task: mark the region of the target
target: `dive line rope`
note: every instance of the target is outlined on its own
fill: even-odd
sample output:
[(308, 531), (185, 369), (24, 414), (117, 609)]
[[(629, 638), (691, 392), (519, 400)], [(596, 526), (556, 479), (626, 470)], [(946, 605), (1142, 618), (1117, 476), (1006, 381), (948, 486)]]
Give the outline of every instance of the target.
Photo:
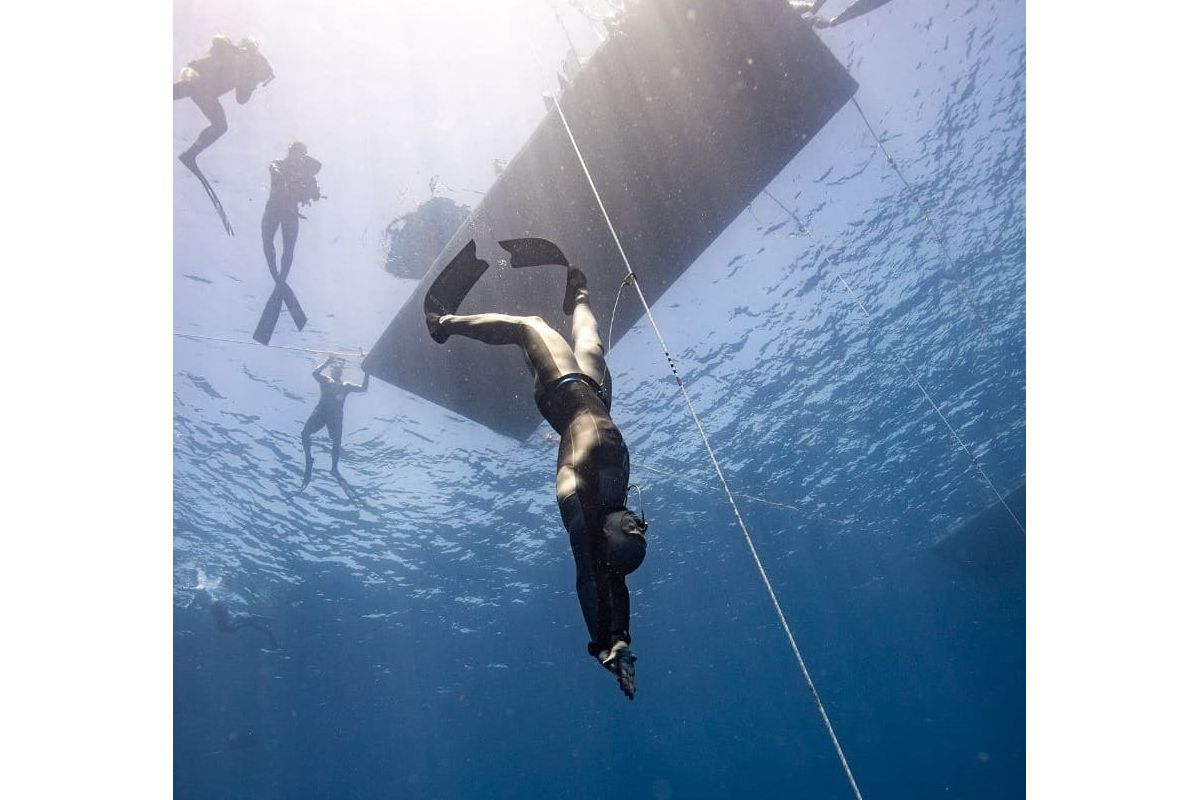
[(316, 349), (274, 344), (264, 345), (258, 342), (202, 335), (176, 331), (172, 333), (176, 337), (196, 340), (211, 341), (252, 346), (257, 348), (264, 347), (302, 352), (321, 355), (330, 355), (348, 358), (360, 358), (364, 355), (360, 349), (358, 353), (352, 352)]
[[(893, 170), (909, 194), (913, 203), (919, 212), (949, 269), (950, 274), (956, 278), (955, 284), (961, 296), (968, 306), (970, 315), (977, 321), (979, 329), (989, 346), (995, 346), (988, 332), (985, 321), (963, 284), (963, 274), (951, 256), (945, 242), (945, 238), (936, 225), (931, 214), (925, 208), (920, 195), (903, 174), (897, 162), (887, 149), (863, 110), (856, 97), (852, 95), (850, 99), (889, 167)], [(1000, 360), (1002, 369), (1007, 373), (1007, 364), (1001, 353)]]
[(629, 282), (635, 289), (662, 350), (722, 486), (786, 636), (855, 796), (859, 800), (863, 799), (837, 736), (768, 576), (703, 426), (649, 306), (596, 186), (556, 95), (552, 94), (553, 103), (570, 141), (627, 271), (623, 282)]
[[(936, 403), (921, 381), (901, 357), (893, 354), (894, 358), (918, 389), (938, 417), (981, 476), (1001, 505), (1009, 514), (1024, 536), (1026, 532), (1024, 526), (992, 481), (987, 472)], [(843, 287), (853, 300), (869, 325), (875, 322), (858, 295), (848, 283), (840, 269), (826, 260)], [(764, 189), (763, 193), (780, 207), (812, 242), (816, 241), (811, 232), (800, 220), (795, 212), (782, 203), (769, 189)]]

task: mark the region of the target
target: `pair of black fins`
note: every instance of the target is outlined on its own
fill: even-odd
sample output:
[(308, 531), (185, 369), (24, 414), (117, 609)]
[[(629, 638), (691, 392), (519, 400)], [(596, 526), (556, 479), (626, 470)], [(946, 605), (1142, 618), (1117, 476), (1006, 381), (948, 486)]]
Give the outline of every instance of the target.
[(267, 302), (253, 335), (254, 340), (264, 345), (268, 345), (274, 332), (283, 306), (285, 303), (298, 331), (303, 330), (308, 320), (294, 292), (283, 279), (277, 279), (275, 287)]
[[(456, 313), (463, 300), (489, 267), (489, 263), (476, 257), (476, 244), (472, 238), (447, 265), (432, 283), (424, 298), (424, 310), (426, 314), (439, 316)], [(556, 244), (545, 239), (532, 237), (497, 242), (511, 255), (510, 267), (525, 267), (549, 265), (571, 266), (566, 257)]]
[[(265, 345), (269, 344), (275, 329), (283, 305), (286, 304), (298, 331), (303, 330), (308, 320), (293, 291), (284, 280), (279, 279), (267, 303), (253, 334), (254, 340)], [(228, 235), (233, 236), (234, 232), (222, 204), (211, 185), (194, 161), (180, 159), (183, 164), (198, 178), (219, 216)]]

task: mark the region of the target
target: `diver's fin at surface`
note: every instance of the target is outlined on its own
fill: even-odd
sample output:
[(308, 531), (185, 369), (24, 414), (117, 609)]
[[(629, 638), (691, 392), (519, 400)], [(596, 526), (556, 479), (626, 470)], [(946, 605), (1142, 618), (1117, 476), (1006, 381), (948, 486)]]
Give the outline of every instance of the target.
[(835, 17), (829, 20), (828, 27), (834, 27), (866, 14), (877, 9), (891, 1), (889, 0), (857, 0)]
[(179, 160), (197, 177), (214, 207), (227, 234), (234, 237), (234, 232), (221, 202), (211, 185), (199, 168), (194, 159), (186, 159), (180, 155)]
[(570, 266), (566, 256), (556, 244), (545, 239), (534, 237), (522, 238), (502, 241), (498, 244), (512, 255), (510, 266), (517, 268), (535, 266), (551, 265)]
[(302, 331), (306, 325), (308, 320), (306, 314), (301, 307), (295, 294), (291, 287), (284, 282), (280, 282), (278, 288), (282, 295), (283, 301), (289, 312), (298, 331)]
[(472, 238), (447, 265), (433, 282), (425, 296), (424, 307), (426, 314), (446, 315), (456, 313), (463, 300), (489, 266), (488, 262), (477, 258), (475, 242)]
[(294, 293), (285, 282), (279, 281), (269, 298), (254, 332), (253, 337), (255, 341), (265, 345), (269, 344), (275, 329), (282, 306), (286, 304), (296, 326), (297, 330), (302, 330), (307, 322), (307, 316), (300, 306)]

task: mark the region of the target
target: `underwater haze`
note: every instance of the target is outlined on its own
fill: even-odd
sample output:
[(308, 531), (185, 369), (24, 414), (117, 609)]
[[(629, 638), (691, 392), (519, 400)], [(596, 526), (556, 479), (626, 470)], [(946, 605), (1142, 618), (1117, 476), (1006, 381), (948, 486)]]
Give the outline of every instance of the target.
[[(222, 97), (230, 129), (198, 158), (237, 235), (227, 235), (199, 181), (177, 162), (174, 190), (174, 785), (177, 798), (853, 798), (853, 792), (660, 346), (644, 316), (610, 351), (614, 406), (650, 522), (646, 563), (629, 577), (639, 692), (632, 703), (587, 653), (570, 551), (554, 496), (557, 437), (546, 423), (525, 440), (512, 439), (378, 379), (346, 402), (341, 472), (352, 494), (331, 476), (328, 433), (316, 434), (313, 482), (297, 495), (305, 463), (299, 434), (318, 398), (312, 374), (327, 352), (365, 353), (418, 284), (388, 271), (390, 226), (436, 196), (473, 209), (548, 111), (544, 99), (572, 47), (584, 61), (603, 42), (622, 3), (599, 0), (456, 0), (449, 2), (175, 0), (174, 78), (219, 35), (255, 38), (277, 77), (243, 104)], [(847, 103), (651, 308), (737, 501), (864, 798), (993, 798), (1021, 796), (1025, 781), (1025, 4), (1011, 0), (899, 0), (818, 35), (860, 85)], [(268, 347), (251, 339), (272, 289), (258, 230), (270, 187), (268, 165), (299, 139), (320, 163), (321, 200), (303, 208), (290, 284), (310, 319), (299, 332), (285, 310)], [(193, 590), (201, 586), (232, 612), (269, 616), (279, 648), (254, 628), (223, 634)], [(173, 153), (184, 152), (207, 123), (194, 102), (175, 101)], [(348, 356), (347, 378), (359, 383), (358, 358)], [(604, 332), (612, 309), (596, 309)]]

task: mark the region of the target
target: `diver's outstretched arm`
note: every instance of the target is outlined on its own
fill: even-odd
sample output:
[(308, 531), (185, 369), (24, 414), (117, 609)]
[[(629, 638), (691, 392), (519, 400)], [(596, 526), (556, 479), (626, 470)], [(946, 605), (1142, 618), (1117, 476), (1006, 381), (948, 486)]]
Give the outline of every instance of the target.
[(318, 382), (322, 382), (322, 373), (324, 369), (332, 363), (335, 357), (331, 355), (315, 369), (313, 370), (312, 375)]
[(369, 387), (369, 374), (364, 372), (363, 382), (361, 385), (347, 384), (346, 385), (349, 391), (354, 392), (366, 392)]

